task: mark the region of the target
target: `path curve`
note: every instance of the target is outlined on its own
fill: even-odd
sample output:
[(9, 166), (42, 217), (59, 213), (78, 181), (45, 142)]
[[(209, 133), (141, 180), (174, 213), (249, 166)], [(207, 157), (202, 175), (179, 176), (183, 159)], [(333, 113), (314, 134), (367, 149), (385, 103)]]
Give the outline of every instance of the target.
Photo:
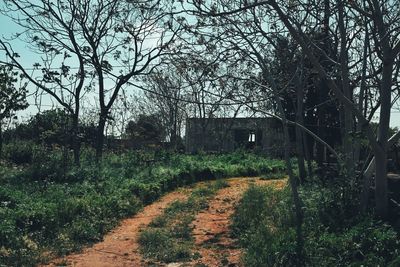
[(188, 196), (190, 189), (181, 189), (170, 193), (162, 197), (157, 201), (144, 207), (144, 209), (133, 217), (123, 220), (120, 225), (105, 236), (103, 241), (83, 250), (82, 252), (70, 255), (60, 259), (55, 260), (46, 266), (65, 266), (65, 265), (77, 267), (109, 267), (113, 266), (118, 267), (128, 267), (144, 266), (143, 262), (139, 252), (139, 246), (137, 239), (140, 229), (148, 225), (154, 217), (161, 215), (167, 206), (174, 201), (179, 200), (185, 200)]
[[(238, 177), (227, 179), (229, 186), (218, 191), (217, 193), (210, 201), (207, 209), (199, 212), (196, 216), (192, 224), (195, 241), (195, 247), (193, 251), (198, 253), (201, 257), (190, 262), (173, 263), (159, 266), (168, 266), (172, 267), (181, 266), (206, 266), (210, 267), (219, 266), (240, 266), (240, 260), (241, 250), (236, 246), (236, 241), (231, 238), (229, 233), (230, 225), (230, 218), (234, 211), (243, 194), (250, 184), (254, 183), (258, 185), (272, 185), (276, 188), (283, 188), (286, 184), (286, 180), (262, 180), (259, 178)], [(52, 261), (50, 264), (42, 266), (58, 266), (91, 267), (133, 267), (148, 266), (145, 260), (143, 260), (139, 252), (139, 245), (137, 240), (140, 230), (147, 226), (154, 218), (162, 214), (164, 210), (168, 205), (177, 200), (186, 200), (191, 190), (188, 188), (183, 188), (170, 193), (162, 197), (157, 201), (145, 207), (141, 212), (130, 218), (123, 220), (120, 225), (105, 236), (103, 241), (83, 250), (82, 252), (74, 254)], [(201, 182), (195, 185), (194, 187), (206, 184)]]

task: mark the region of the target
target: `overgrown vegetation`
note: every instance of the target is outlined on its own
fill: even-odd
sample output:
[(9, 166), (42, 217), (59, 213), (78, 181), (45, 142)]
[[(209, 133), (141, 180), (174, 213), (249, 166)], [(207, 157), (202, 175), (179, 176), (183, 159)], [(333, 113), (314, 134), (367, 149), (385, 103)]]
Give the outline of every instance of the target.
[[(303, 260), (306, 266), (397, 266), (400, 258), (400, 243), (396, 231), (387, 224), (373, 219), (371, 215), (359, 216), (350, 214), (352, 209), (348, 206), (344, 207), (341, 203), (352, 204), (348, 202), (341, 202), (339, 194), (334, 194), (330, 188), (319, 186), (315, 185), (306, 185), (301, 188), (301, 196), (305, 204), (304, 233), (305, 239)], [(296, 253), (296, 235), (290, 194), (287, 188), (281, 191), (275, 190), (271, 187), (253, 186), (245, 193), (239, 205), (233, 218), (233, 234), (239, 238), (241, 245), (246, 249), (243, 258), (246, 266), (295, 266), (299, 257)]]
[(217, 180), (216, 182), (202, 186), (194, 190), (186, 201), (175, 201), (168, 207), (162, 215), (157, 217), (150, 223), (149, 227), (145, 229), (140, 233), (139, 240), (141, 247), (141, 253), (147, 258), (157, 261), (166, 262), (186, 261), (198, 255), (192, 252), (193, 241), (191, 223), (194, 219), (195, 214), (199, 211), (207, 207), (208, 199), (219, 189), (229, 185), (223, 180)]
[(7, 162), (0, 163), (0, 248), (0, 265), (29, 266), (54, 255), (62, 255), (80, 248), (84, 245), (101, 240), (103, 234), (112, 228), (122, 218), (135, 213), (145, 204), (152, 202), (166, 192), (183, 185), (187, 185), (197, 181), (229, 176), (258, 175), (265, 173), (282, 171), (284, 167), (282, 162), (251, 154), (237, 153), (222, 155), (180, 155), (163, 152), (131, 152), (120, 154), (108, 153), (99, 168), (94, 162), (94, 152), (89, 149), (83, 149), (81, 167), (73, 167), (72, 156), (62, 149), (45, 147), (21, 141), (17, 144), (7, 144), (4, 149)]

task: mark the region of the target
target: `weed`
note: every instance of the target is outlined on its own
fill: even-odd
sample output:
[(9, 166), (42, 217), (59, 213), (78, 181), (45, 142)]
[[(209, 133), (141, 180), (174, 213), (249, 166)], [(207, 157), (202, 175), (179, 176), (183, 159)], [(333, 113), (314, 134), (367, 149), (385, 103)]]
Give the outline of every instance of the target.
[(167, 223), (167, 219), (166, 216), (159, 216), (155, 218), (154, 218), (149, 225), (151, 227), (159, 227), (157, 228), (165, 227)]
[(192, 228), (190, 225), (194, 218), (193, 214), (185, 214), (184, 216), (180, 218), (178, 222), (174, 224), (171, 228), (172, 228), (172, 232), (174, 237), (179, 239), (190, 240), (192, 239), (191, 232), (192, 234)]
[(152, 258), (160, 261), (167, 262), (171, 262), (177, 260), (184, 260), (190, 258), (190, 249), (187, 245), (174, 243), (173, 238), (170, 232), (168, 232), (164, 229), (154, 228), (148, 228), (140, 233), (138, 241), (141, 246), (141, 251), (144, 256), (148, 258)]
[(217, 179), (215, 183), (214, 184), (214, 185), (216, 189), (220, 189), (224, 188), (229, 187), (229, 183), (224, 179)]

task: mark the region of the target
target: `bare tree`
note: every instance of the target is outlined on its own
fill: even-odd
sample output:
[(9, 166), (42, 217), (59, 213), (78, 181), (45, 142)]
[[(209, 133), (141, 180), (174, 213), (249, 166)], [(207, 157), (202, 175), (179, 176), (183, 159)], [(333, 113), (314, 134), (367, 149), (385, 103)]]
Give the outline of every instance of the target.
[[(397, 18), (385, 12), (392, 6), (390, 1), (381, 2), (377, 1), (371, 1), (368, 7), (368, 11), (361, 8), (355, 3), (352, 7), (358, 11), (360, 16), (369, 21), (371, 28), (376, 53), (381, 60), (382, 72), (378, 77), (379, 82), (378, 86), (379, 90), (380, 111), (379, 126), (377, 135), (375, 135), (370, 124), (361, 111), (357, 109), (349, 95), (343, 90), (335, 82), (316, 59), (309, 46), (305, 35), (282, 8), (278, 3), (274, 1), (270, 5), (277, 13), (279, 17), (310, 59), (322, 79), (327, 80), (329, 87), (335, 94), (340, 103), (353, 113), (363, 128), (375, 155), (375, 163), (376, 167), (375, 176), (375, 193), (376, 209), (377, 215), (384, 217), (387, 215), (388, 206), (387, 177), (387, 165), (388, 137), (391, 103), (393, 68), (395, 60), (400, 52), (400, 41), (397, 40), (398, 33), (395, 20)], [(342, 58), (341, 64), (346, 64), (348, 71), (348, 64), (346, 59)], [(343, 8), (344, 2), (339, 1), (339, 8)], [(345, 28), (340, 30), (348, 34)], [(339, 14), (344, 11), (339, 9)], [(342, 77), (344, 71), (342, 65)], [(341, 18), (338, 23), (341, 24)]]
[(149, 90), (145, 92), (148, 101), (159, 113), (165, 126), (167, 137), (168, 138), (172, 149), (177, 149), (179, 141), (181, 138), (181, 132), (186, 115), (187, 117), (186, 110), (187, 104), (184, 100), (186, 97), (185, 85), (183, 81), (183, 77), (180, 75), (181, 71), (179, 66), (180, 65), (170, 61), (168, 69), (164, 70), (163, 69), (155, 72), (147, 77), (145, 81), (145, 85)]
[[(117, 98), (120, 91), (129, 81), (138, 76), (150, 73), (153, 68), (160, 63), (158, 59), (167, 52), (166, 48), (173, 43), (176, 35), (180, 28), (174, 28), (174, 18), (167, 5), (160, 1), (127, 2), (121, 1), (103, 1), (98, 4), (88, 3), (85, 8), (80, 11), (81, 25), (81, 31), (87, 43), (88, 62), (93, 66), (97, 81), (100, 112), (99, 118), (96, 151), (96, 159), (100, 159), (102, 154), (104, 139), (104, 129), (112, 106)], [(113, 63), (122, 66), (121, 68), (113, 66)]]
[[(248, 31), (243, 27), (239, 29), (252, 38), (249, 44), (260, 47), (260, 42), (255, 42), (257, 34), (267, 39), (284, 26), (293, 39), (299, 44), (305, 56), (311, 63), (320, 80), (324, 82), (343, 108), (343, 133), (347, 171), (351, 175), (355, 164), (350, 144), (350, 136), (354, 128), (354, 121), (358, 124), (367, 138), (375, 156), (376, 163), (375, 180), (375, 191), (376, 211), (379, 216), (386, 216), (388, 203), (386, 164), (388, 145), (388, 134), (391, 104), (391, 96), (394, 88), (397, 84), (394, 67), (400, 51), (400, 46), (398, 26), (398, 13), (392, 10), (398, 10), (398, 6), (392, 1), (379, 1), (354, 2), (336, 1), (336, 6), (330, 7), (326, 0), (324, 5), (319, 5), (318, 1), (304, 4), (300, 1), (292, 1), (282, 3), (275, 1), (259, 1), (244, 3), (235, 2), (225, 5), (213, 5), (208, 7), (206, 3), (194, 2), (197, 11), (212, 17), (223, 17), (231, 20), (230, 27), (239, 27), (232, 18), (253, 16), (253, 21), (248, 20), (247, 26), (258, 27), (259, 31)], [(353, 92), (361, 81), (366, 82), (366, 76), (368, 85), (375, 87), (374, 100), (380, 104), (375, 106), (379, 106), (379, 127), (376, 135), (371, 124), (369, 115), (378, 109), (364, 106), (360, 111), (356, 104), (365, 99), (357, 101)], [(327, 27), (334, 35), (338, 43), (338, 61), (329, 55), (321, 44), (312, 41), (308, 33), (304, 30), (311, 21), (315, 26), (324, 25), (323, 21)], [(364, 57), (357, 57), (356, 51), (363, 45), (372, 45), (367, 51), (369, 57), (374, 59), (374, 63), (368, 68), (366, 74), (362, 75)], [(324, 7), (328, 14), (322, 22), (318, 15), (320, 11), (319, 6)], [(330, 71), (323, 62), (330, 61), (335, 67), (335, 72)], [(272, 24), (259, 23), (261, 19), (266, 17), (272, 20)], [(370, 38), (368, 43), (363, 39), (366, 35)], [(364, 110), (369, 110), (370, 114), (365, 114)], [(365, 98), (365, 93), (360, 95)]]
[[(36, 76), (28, 75), (27, 71), (17, 60), (17, 55), (6, 42), (2, 41), (3, 46), (14, 65), (24, 71), (27, 76), (31, 77), (31, 82), (52, 96), (73, 115), (76, 124), (79, 113), (79, 98), (85, 85), (95, 85), (99, 103), (99, 114), (96, 153), (97, 161), (101, 158), (103, 149), (105, 125), (110, 115), (110, 111), (122, 88), (126, 86), (128, 82), (139, 76), (148, 74), (154, 67), (160, 63), (159, 58), (166, 52), (166, 48), (172, 44), (180, 27), (175, 25), (176, 18), (172, 12), (173, 6), (163, 1), (113, 1), (109, 0), (55, 1), (42, 0), (38, 2), (10, 0), (5, 11), (19, 11), (13, 19), (30, 32), (29, 36), (41, 53), (45, 55), (43, 76), (39, 82)], [(78, 65), (76, 74), (70, 74), (72, 68), (63, 62), (72, 55), (75, 55)], [(73, 102), (65, 100), (63, 95), (69, 93), (73, 98)], [(61, 64), (60, 71), (53, 71), (53, 64)], [(94, 79), (93, 83), (84, 79), (88, 76)], [(48, 87), (49, 81), (54, 86)], [(64, 80), (69, 81), (66, 85)]]
[[(75, 163), (79, 166), (80, 146), (78, 134), (78, 129), (81, 98), (84, 92), (90, 88), (90, 71), (87, 66), (82, 35), (77, 29), (80, 22), (76, 14), (78, 6), (74, 1), (70, 3), (59, 1), (55, 3), (46, 0), (34, 2), (28, 1), (6, 0), (1, 12), (9, 17), (22, 28), (22, 32), (17, 34), (9, 40), (0, 39), (0, 45), (9, 60), (3, 63), (8, 64), (19, 70), (28, 80), (32, 84), (39, 90), (50, 96), (64, 108), (68, 111), (72, 119), (72, 144)], [(16, 38), (27, 43), (31, 50), (39, 57), (38, 61), (31, 66), (24, 66), (22, 62), (26, 59), (13, 49), (13, 42)]]

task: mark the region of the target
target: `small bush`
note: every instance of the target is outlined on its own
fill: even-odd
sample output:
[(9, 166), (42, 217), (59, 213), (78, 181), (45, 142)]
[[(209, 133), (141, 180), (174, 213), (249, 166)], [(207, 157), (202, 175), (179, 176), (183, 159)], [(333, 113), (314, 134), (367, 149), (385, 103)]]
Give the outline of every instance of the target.
[(35, 147), (36, 146), (33, 142), (21, 141), (18, 141), (4, 145), (3, 150), (4, 158), (9, 161), (15, 164), (25, 164), (32, 163), (33, 156)]

